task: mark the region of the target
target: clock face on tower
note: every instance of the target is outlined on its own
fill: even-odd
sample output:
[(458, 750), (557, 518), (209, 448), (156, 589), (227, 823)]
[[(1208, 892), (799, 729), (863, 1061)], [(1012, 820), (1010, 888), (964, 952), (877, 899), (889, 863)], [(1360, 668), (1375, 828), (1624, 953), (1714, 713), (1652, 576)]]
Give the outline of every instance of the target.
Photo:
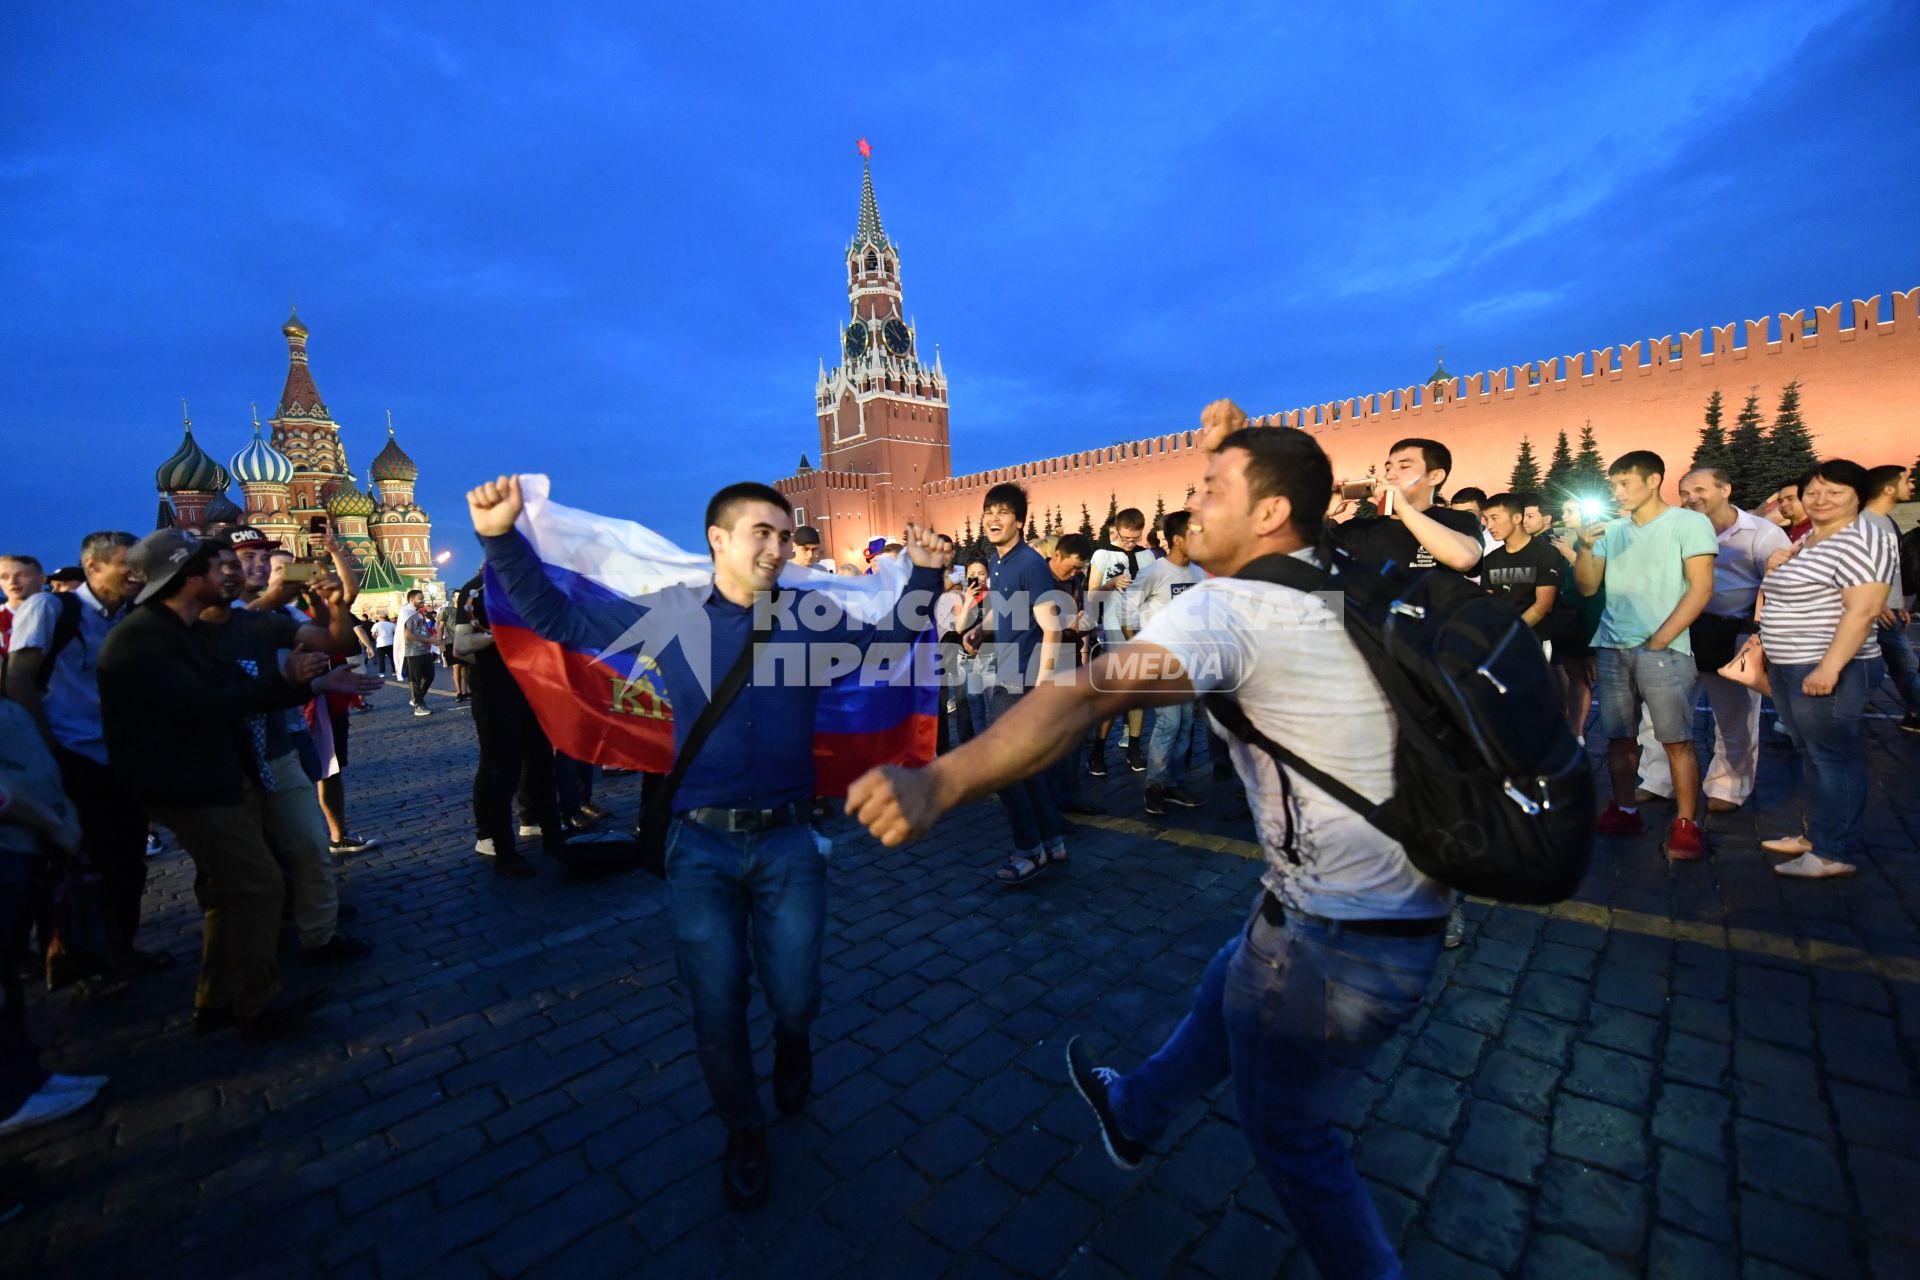
[(845, 335), (845, 351), (849, 359), (857, 359), (865, 352), (868, 340), (868, 332), (865, 323), (856, 320), (848, 328)]
[(911, 336), (907, 327), (897, 316), (886, 319), (882, 329), (883, 338), (889, 350), (896, 356), (905, 356), (911, 347)]

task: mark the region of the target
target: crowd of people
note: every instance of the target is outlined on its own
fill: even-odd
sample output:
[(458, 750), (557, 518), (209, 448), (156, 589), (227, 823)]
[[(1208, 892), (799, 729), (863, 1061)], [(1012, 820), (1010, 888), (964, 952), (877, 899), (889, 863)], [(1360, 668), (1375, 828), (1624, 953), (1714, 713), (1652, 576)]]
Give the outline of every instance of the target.
[[(1920, 672), (1908, 634), (1916, 545), (1891, 516), (1914, 492), (1909, 471), (1830, 458), (1754, 513), (1735, 508), (1724, 472), (1695, 467), (1670, 486), (1666, 461), (1643, 450), (1613, 460), (1606, 494), (1445, 492), (1453, 458), (1438, 440), (1398, 440), (1373, 483), (1340, 483), (1310, 435), (1256, 426), (1224, 400), (1202, 415), (1206, 473), (1185, 508), (1153, 522), (1127, 508), (1100, 532), (1027, 541), (1028, 494), (999, 483), (982, 500), (984, 555), (958, 564), (952, 537), (912, 527), (838, 566), (774, 488), (743, 482), (714, 494), (705, 517), (712, 581), (627, 600), (576, 600), (555, 588), (516, 525), (519, 482), (505, 476), (468, 494), (489, 569), (435, 609), (415, 590), (395, 615), (356, 616), (353, 565), (340, 550), (309, 564), (251, 528), (88, 535), (75, 568), (47, 576), (33, 556), (1, 556), (0, 941), (7, 953), (0, 1045), (0, 1133), (83, 1108), (106, 1081), (44, 1071), (25, 1028), (23, 966), (60, 951), (85, 999), (110, 998), (172, 961), (138, 945), (148, 853), (162, 831), (192, 858), (204, 921), (193, 1030), (268, 1039), (292, 1032), (328, 993), (281, 990), (279, 937), (291, 928), (305, 964), (353, 964), (372, 949), (346, 931), (336, 863), (372, 845), (350, 832), (344, 775), (353, 713), (394, 674), (420, 717), (441, 665), (476, 724), (475, 849), (504, 878), (538, 874), (523, 841), (560, 860), (595, 821), (594, 765), (556, 751), (494, 637), (488, 595), (537, 636), (571, 646), (613, 646), (651, 617), (701, 618), (700, 635), (649, 653), (674, 711), (675, 771), (645, 777), (644, 806), (672, 814), (661, 852), (680, 976), (691, 1005), (698, 1058), (726, 1137), (721, 1190), (739, 1211), (765, 1202), (773, 1165), (747, 1027), (749, 977), (757, 972), (774, 1020), (773, 1103), (787, 1114), (810, 1095), (828, 884), (812, 742), (819, 683), (769, 677), (752, 661), (762, 647), (936, 645), (944, 678), (934, 763), (870, 772), (851, 789), (846, 809), (886, 844), (912, 838), (957, 804), (997, 796), (1010, 834), (983, 871), (1011, 892), (1066, 868), (1087, 778), (1140, 773), (1139, 809), (1153, 818), (1209, 803), (1190, 771), (1198, 760), (1238, 782), (1227, 811), (1248, 817), (1267, 857), (1259, 901), (1201, 975), (1190, 1014), (1156, 1054), (1124, 1073), (1073, 1041), (1066, 1066), (1115, 1162), (1136, 1166), (1184, 1106), (1231, 1077), (1248, 1141), (1324, 1275), (1393, 1274), (1393, 1246), (1332, 1122), (1375, 1050), (1417, 1011), (1440, 950), (1464, 936), (1456, 898), (1360, 812), (1197, 710), (1203, 697), (1229, 697), (1256, 731), (1376, 802), (1394, 790), (1395, 708), (1322, 598), (1236, 573), (1264, 556), (1466, 574), (1512, 607), (1517, 635), (1553, 664), (1571, 732), (1603, 735), (1610, 798), (1595, 827), (1606, 838), (1643, 834), (1650, 806), (1672, 804), (1660, 849), (1675, 862), (1707, 857), (1709, 819), (1752, 798), (1767, 696), (1801, 765), (1805, 828), (1764, 843), (1786, 878), (1847, 876), (1863, 855), (1865, 707), (1888, 674), (1907, 710), (1900, 729), (1920, 733)], [(790, 564), (810, 574), (862, 576), (897, 558), (901, 605), (881, 619), (764, 609)], [(95, 883), (105, 940), (76, 957), (60, 911)], [(1699, 701), (1713, 719), (1713, 753), (1704, 772), (1693, 739)]]

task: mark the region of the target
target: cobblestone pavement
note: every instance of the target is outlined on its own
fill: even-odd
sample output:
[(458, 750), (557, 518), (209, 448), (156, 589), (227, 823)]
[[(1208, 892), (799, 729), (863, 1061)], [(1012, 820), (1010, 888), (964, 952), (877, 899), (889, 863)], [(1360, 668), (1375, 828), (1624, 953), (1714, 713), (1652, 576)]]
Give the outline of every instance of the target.
[[(353, 822), (383, 844), (349, 864), (346, 893), (378, 955), (332, 976), (338, 999), (304, 1038), (266, 1048), (190, 1033), (189, 1002), (198, 931), (184, 856), (158, 859), (144, 938), (183, 962), (118, 1003), (82, 1007), (57, 996), (38, 1019), (59, 1068), (112, 1074), (101, 1105), (0, 1147), (29, 1187), (27, 1214), (0, 1230), (0, 1273), (17, 1276), (378, 1274), (723, 1277), (1243, 1276), (1311, 1273), (1237, 1132), (1228, 1093), (1186, 1116), (1140, 1173), (1113, 1169), (1062, 1073), (1062, 1045), (1076, 1031), (1129, 1066), (1175, 1026), (1203, 963), (1244, 917), (1258, 876), (1217, 782), (1205, 810), (1167, 826), (1138, 817), (1138, 777), (1122, 770), (1095, 793), (1113, 816), (1083, 822), (1070, 874), (1009, 894), (986, 881), (1006, 836), (997, 805), (964, 810), (921, 845), (885, 852), (837, 818), (816, 1101), (772, 1130), (776, 1189), (759, 1215), (726, 1214), (716, 1183), (722, 1132), (710, 1115), (671, 958), (663, 887), (641, 874), (594, 882), (498, 880), (472, 851), (467, 809), (473, 734), (467, 712), (442, 698), (432, 719), (409, 718), (396, 691), (354, 725)], [(1793, 827), (1792, 754), (1769, 733), (1757, 810), (1713, 820), (1714, 859), (1670, 868), (1647, 839), (1604, 843), (1580, 899), (1548, 912), (1472, 906), (1469, 943), (1444, 959), (1424, 1013), (1381, 1054), (1346, 1116), (1362, 1168), (1416, 1276), (1920, 1276), (1920, 859), (1919, 741), (1873, 723), (1873, 860), (1854, 881), (1782, 883), (1754, 840)], [(602, 784), (624, 821), (638, 805), (634, 778)], [(320, 981), (289, 957), (292, 984)], [(762, 1070), (771, 1058), (756, 998)]]

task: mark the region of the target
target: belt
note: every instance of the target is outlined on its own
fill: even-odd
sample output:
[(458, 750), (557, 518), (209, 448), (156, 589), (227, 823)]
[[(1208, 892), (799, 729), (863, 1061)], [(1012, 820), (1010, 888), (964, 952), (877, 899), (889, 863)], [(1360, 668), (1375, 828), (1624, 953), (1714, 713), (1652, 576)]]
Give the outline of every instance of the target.
[[(1296, 919), (1321, 925), (1336, 926), (1344, 932), (1366, 935), (1398, 937), (1423, 937), (1438, 934), (1444, 931), (1448, 917), (1397, 919), (1333, 919), (1296, 911), (1293, 915)], [(1263, 894), (1259, 908), (1262, 918), (1270, 925), (1277, 928), (1283, 924), (1288, 914), (1282, 903), (1270, 891)]]
[(680, 819), (729, 833), (748, 833), (784, 827), (804, 821), (811, 808), (801, 802), (791, 802), (772, 809), (743, 809), (712, 807), (701, 807), (688, 810), (677, 815)]

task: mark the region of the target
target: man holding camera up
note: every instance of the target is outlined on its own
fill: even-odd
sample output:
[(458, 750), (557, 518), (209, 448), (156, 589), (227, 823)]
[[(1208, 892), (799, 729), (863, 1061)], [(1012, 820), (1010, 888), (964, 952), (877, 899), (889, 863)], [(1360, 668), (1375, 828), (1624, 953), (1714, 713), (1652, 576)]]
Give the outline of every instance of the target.
[[(1375, 483), (1372, 500), (1380, 515), (1350, 519), (1330, 530), (1334, 541), (1361, 562), (1428, 568), (1440, 566), (1471, 576), (1479, 567), (1483, 549), (1481, 524), (1477, 512), (1455, 510), (1435, 504), (1437, 493), (1451, 472), (1451, 452), (1443, 443), (1423, 438), (1407, 438), (1394, 443), (1389, 452), (1381, 479)], [(1331, 517), (1337, 519), (1356, 499), (1349, 485), (1342, 485), (1334, 490)]]
[(1631, 837), (1647, 830), (1637, 811), (1636, 779), (1640, 755), (1636, 738), (1643, 704), (1669, 762), (1677, 812), (1666, 833), (1665, 852), (1671, 860), (1697, 860), (1706, 854), (1705, 840), (1695, 818), (1702, 777), (1692, 737), (1693, 701), (1697, 675), (1688, 631), (1714, 595), (1714, 567), (1718, 546), (1713, 523), (1700, 512), (1667, 506), (1660, 496), (1665, 462), (1651, 451), (1637, 450), (1616, 459), (1607, 472), (1614, 499), (1624, 517), (1607, 521), (1590, 514), (1579, 534), (1573, 570), (1578, 591), (1589, 598), (1605, 587), (1607, 604), (1592, 643), (1596, 659), (1600, 730), (1609, 740), (1608, 761), (1614, 800), (1595, 822), (1600, 835)]

